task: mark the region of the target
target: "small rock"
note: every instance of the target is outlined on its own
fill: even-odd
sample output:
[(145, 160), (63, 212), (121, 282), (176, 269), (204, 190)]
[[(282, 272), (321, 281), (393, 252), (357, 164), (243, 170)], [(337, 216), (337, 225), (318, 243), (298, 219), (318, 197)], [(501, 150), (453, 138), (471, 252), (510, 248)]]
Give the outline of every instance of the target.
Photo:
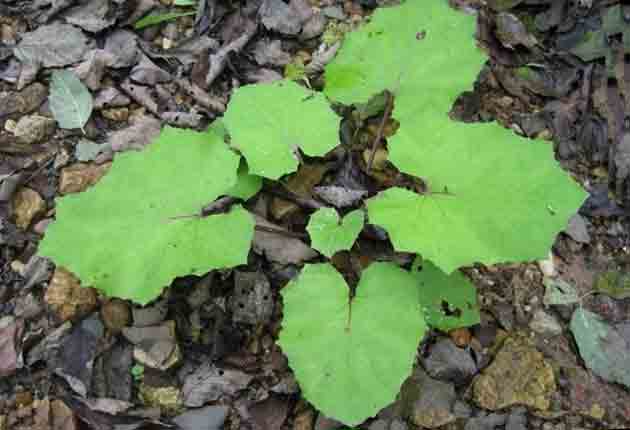
[(16, 320), (10, 315), (0, 319), (0, 378), (11, 375), (21, 366), (20, 361), (22, 333), (25, 324), (20, 320)]
[(57, 399), (50, 402), (50, 408), (52, 416), (52, 430), (79, 430), (79, 423), (76, 417), (72, 411), (63, 401)]
[(56, 123), (54, 119), (38, 115), (22, 116), (17, 123), (13, 132), (16, 137), (22, 142), (26, 144), (35, 144), (43, 141), (54, 133), (56, 128)]
[(534, 312), (533, 316), (529, 324), (529, 326), (533, 331), (542, 335), (549, 336), (555, 336), (561, 334), (563, 330), (563, 328), (555, 317), (541, 309)]
[(62, 169), (61, 173), (59, 191), (62, 194), (77, 193), (85, 190), (89, 187), (97, 183), (108, 171), (112, 163), (107, 163), (100, 165), (84, 163), (77, 163)]
[(343, 424), (336, 420), (328, 417), (321, 413), (319, 413), (315, 423), (314, 430), (335, 430), (343, 427)]
[(401, 389), (401, 401), (404, 415), (415, 425), (427, 428), (436, 428), (455, 421), (457, 417), (451, 412), (456, 399), (455, 389), (452, 384), (433, 379), (426, 373), (422, 369), (418, 368), (411, 377), (406, 380)]
[(16, 121), (12, 119), (7, 119), (4, 124), (4, 128), (6, 132), (7, 131), (13, 134), (17, 125)]
[(213, 406), (215, 405), (197, 409), (192, 409), (174, 418), (173, 417), (173, 422), (179, 426), (182, 430), (218, 430), (222, 429), (229, 409), (225, 406)]
[(457, 346), (461, 348), (466, 347), (470, 344), (472, 335), (469, 329), (465, 327), (454, 329), (448, 332), (451, 339)]
[(314, 412), (310, 407), (297, 415), (294, 420), (293, 426), (293, 430), (312, 430), (313, 428), (314, 416)]
[(527, 430), (527, 412), (526, 408), (522, 407), (516, 407), (507, 418), (505, 430)]
[(174, 415), (180, 412), (182, 407), (182, 399), (180, 389), (175, 386), (162, 386), (156, 387), (145, 383), (141, 383), (139, 389), (139, 397), (144, 405), (150, 407), (158, 407), (165, 415)]
[(163, 324), (158, 326), (144, 327), (126, 327), (122, 329), (122, 333), (126, 339), (135, 345), (134, 352), (134, 359), (145, 366), (161, 370), (166, 370), (174, 366), (180, 362), (182, 357), (181, 351), (176, 341), (176, 330), (174, 321), (168, 321)]
[(131, 314), (128, 302), (118, 299), (114, 299), (106, 302), (101, 308), (101, 318), (105, 326), (114, 333), (121, 332), (122, 328), (128, 326), (131, 321)]
[(45, 301), (57, 314), (62, 321), (73, 320), (89, 313), (94, 310), (97, 304), (97, 291), (90, 287), (82, 287), (79, 280), (74, 274), (62, 267), (58, 266), (55, 271), (48, 287), (45, 293)]
[(13, 197), (13, 208), (16, 226), (21, 229), (26, 230), (35, 218), (43, 213), (46, 208), (45, 202), (41, 196), (34, 190), (30, 188), (24, 187), (17, 191)]
[(39, 83), (34, 83), (17, 92), (5, 93), (0, 93), (0, 117), (17, 113), (24, 114), (35, 110), (45, 101), (48, 95), (48, 88)]
[(477, 371), (476, 365), (470, 353), (466, 350), (458, 347), (449, 339), (442, 339), (432, 346), (428, 355), (423, 361), (423, 365), (428, 374), (437, 379), (455, 382), (463, 382), (474, 376)]
[(165, 320), (168, 310), (168, 302), (165, 300), (161, 300), (150, 306), (140, 308), (135, 306), (132, 310), (133, 320), (134, 327), (143, 327), (154, 326), (160, 324)]
[(574, 214), (570, 219), (567, 227), (565, 231), (571, 238), (577, 242), (582, 243), (589, 243), (591, 238), (588, 229), (588, 222), (585, 218), (578, 214)]
[(494, 410), (502, 409), (519, 404), (545, 411), (549, 409), (551, 401), (551, 396), (556, 389), (555, 379), (552, 366), (545, 360), (543, 356), (533, 345), (531, 340), (523, 335), (515, 335), (506, 339), (493, 361), (473, 383), (473, 396), (478, 405), (485, 409)]
[(230, 309), (233, 315), (233, 321), (250, 324), (262, 324), (268, 322), (273, 312), (273, 297), (269, 281), (263, 272), (247, 272), (235, 271), (235, 292), (229, 303)]
[(493, 430), (499, 426), (505, 425), (506, 419), (506, 415), (493, 413), (488, 415), (484, 414), (467, 420), (464, 430)]
[(216, 401), (222, 396), (226, 395), (231, 396), (246, 388), (254, 377), (238, 370), (220, 369), (209, 362), (205, 362), (185, 378), (182, 390), (185, 406), (190, 407), (199, 407), (210, 401)]
[(88, 314), (96, 308), (97, 300), (96, 290), (89, 287), (82, 287), (79, 279), (71, 272), (63, 268), (58, 266), (55, 271), (44, 296), (44, 300), (57, 314), (62, 321), (72, 320)]
[(126, 121), (129, 117), (129, 109), (126, 107), (119, 107), (115, 108), (105, 109), (100, 112), (104, 117), (110, 120), (118, 122), (122, 122)]

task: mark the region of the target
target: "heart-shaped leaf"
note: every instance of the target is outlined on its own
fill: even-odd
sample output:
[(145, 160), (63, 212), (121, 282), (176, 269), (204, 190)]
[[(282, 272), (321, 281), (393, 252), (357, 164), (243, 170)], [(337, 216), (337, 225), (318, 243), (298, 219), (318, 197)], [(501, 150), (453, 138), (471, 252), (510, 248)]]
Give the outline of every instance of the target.
[(425, 332), (426, 327), (420, 310), (417, 283), (413, 275), (390, 263), (374, 263), (363, 272), (354, 297), (350, 298), (350, 291), (343, 278), (330, 264), (307, 265), (297, 279), (283, 290), (284, 310), (283, 326), (279, 341), (299, 382), (305, 397), (325, 415), (334, 417), (348, 425), (355, 425), (374, 415), (394, 400), (402, 383), (411, 372), (418, 344)]
[(329, 257), (341, 250), (346, 250), (351, 248), (358, 235), (362, 230), (364, 222), (364, 213), (360, 209), (349, 213), (341, 220), (336, 210), (331, 208), (321, 208), (312, 215), (308, 224), (307, 229), (312, 241), (311, 246), (319, 251), (323, 254)]

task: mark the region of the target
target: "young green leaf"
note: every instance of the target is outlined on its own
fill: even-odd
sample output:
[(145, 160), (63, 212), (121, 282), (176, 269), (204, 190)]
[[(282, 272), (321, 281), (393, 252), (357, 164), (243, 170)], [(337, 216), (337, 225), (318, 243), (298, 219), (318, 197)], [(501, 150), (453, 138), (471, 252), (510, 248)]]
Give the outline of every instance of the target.
[(630, 388), (630, 344), (617, 330), (606, 323), (597, 315), (579, 306), (573, 314), (570, 325), (581, 355), (585, 363), (593, 372), (607, 381), (619, 383)]
[(160, 13), (150, 14), (139, 20), (135, 22), (134, 27), (137, 30), (139, 30), (149, 26), (156, 25), (163, 22), (172, 20), (176, 19), (180, 17), (189, 16), (197, 13), (194, 11), (189, 11), (185, 12), (178, 12)]
[(445, 331), (461, 327), (471, 326), (480, 323), (480, 317), (475, 288), (469, 280), (460, 272), (456, 271), (448, 275), (442, 271), (429, 261), (425, 260), (421, 271), (416, 275), (420, 283), (419, 293), (421, 306), (423, 310), (427, 324), (438, 329)]
[(490, 263), (536, 259), (546, 255), (557, 233), (565, 227), (568, 219), (585, 199), (586, 194), (554, 161), (551, 145), (526, 140), (495, 124), (465, 124), (452, 121), (448, 114), (457, 96), (470, 88), (486, 58), (474, 45), (475, 18), (452, 10), (444, 1), (407, 1), (401, 6), (376, 11), (370, 23), (348, 36), (336, 59), (326, 69), (326, 94), (333, 99), (345, 103), (367, 102), (371, 96), (387, 90), (395, 94), (394, 118), (400, 122), (400, 128), (388, 142), (390, 160), (402, 171), (423, 178), (429, 187), (429, 193), (419, 196), (404, 190), (390, 189), (367, 204), (370, 220), (388, 230), (395, 248), (400, 251), (418, 252), (448, 273), (459, 267), (475, 262)]
[(247, 160), (251, 173), (272, 179), (276, 179), (297, 169), (298, 161), (296, 150), (300, 149), (310, 156), (321, 156), (334, 148), (338, 143), (339, 119), (331, 109), (324, 96), (306, 89), (293, 82), (284, 80), (266, 84), (250, 85), (238, 88), (234, 93), (224, 117), (224, 121), (231, 136), (231, 145), (239, 150)]
[(84, 132), (83, 128), (90, 116), (93, 108), (93, 99), (87, 87), (78, 79), (74, 73), (66, 70), (61, 70), (57, 71), (53, 71), (52, 76), (49, 99), (50, 108), (54, 117), (61, 128), (70, 129), (80, 128)]
[(414, 276), (390, 263), (374, 263), (363, 272), (354, 298), (350, 298), (350, 291), (343, 278), (330, 264), (307, 265), (297, 279), (283, 290), (284, 310), (283, 326), (279, 340), (306, 398), (325, 415), (336, 418), (347, 425), (355, 425), (374, 415), (394, 400), (404, 379), (410, 374), (415, 358), (417, 347), (426, 329), (418, 303), (418, 288)]
[[(234, 186), (239, 159), (211, 130), (203, 133), (166, 127), (156, 141), (141, 152), (131, 151), (117, 155), (110, 171), (96, 186), (84, 192), (65, 196), (57, 202), (56, 221), (50, 225), (40, 245), (40, 253), (77, 274), (84, 284), (98, 288), (108, 295), (130, 299), (142, 304), (154, 299), (177, 275), (202, 274), (212, 269), (233, 266), (246, 263), (254, 228), (253, 217), (241, 207), (233, 208), (229, 213), (199, 218), (200, 209)], [(227, 232), (231, 232), (229, 241), (221, 240)]]
[(309, 234), (312, 242), (311, 246), (319, 251), (326, 256), (330, 257), (338, 251), (350, 249), (363, 227), (364, 221), (364, 213), (360, 210), (356, 210), (348, 214), (341, 220), (336, 210), (332, 208), (321, 208), (311, 216), (307, 228)]

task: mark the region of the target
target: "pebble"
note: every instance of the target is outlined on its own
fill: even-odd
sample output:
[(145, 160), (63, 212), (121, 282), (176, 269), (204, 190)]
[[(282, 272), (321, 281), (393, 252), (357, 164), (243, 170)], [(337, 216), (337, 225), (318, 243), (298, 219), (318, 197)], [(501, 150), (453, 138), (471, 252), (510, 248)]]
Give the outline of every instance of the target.
[(67, 194), (80, 192), (95, 184), (106, 174), (112, 163), (107, 163), (100, 165), (84, 163), (77, 163), (64, 168), (61, 172), (59, 190), (60, 194)]
[(28, 144), (34, 144), (42, 142), (53, 134), (56, 129), (56, 123), (54, 119), (38, 115), (32, 115), (28, 116), (24, 116), (19, 119), (13, 131), (14, 135), (23, 143)]
[(131, 314), (128, 302), (117, 299), (113, 299), (106, 302), (101, 308), (101, 318), (105, 326), (114, 333), (121, 332), (122, 328), (128, 326), (131, 321)]
[(101, 112), (102, 116), (110, 120), (118, 122), (123, 122), (128, 120), (129, 116), (129, 109), (126, 107), (118, 107), (116, 108), (103, 109)]
[(528, 326), (535, 332), (545, 336), (554, 336), (558, 335), (562, 333), (563, 329), (561, 325), (558, 321), (556, 317), (548, 313), (541, 309), (535, 311), (532, 318)]
[(15, 222), (17, 227), (23, 230), (27, 229), (35, 218), (43, 213), (46, 207), (45, 202), (41, 196), (34, 189), (23, 187), (16, 192), (13, 198), (13, 207), (15, 218)]
[(414, 371), (412, 376), (404, 383), (401, 389), (401, 401), (403, 413), (414, 425), (425, 428), (437, 428), (453, 422), (457, 419), (452, 410), (452, 406), (457, 398), (454, 385), (431, 378), (423, 369), (419, 368)]
[(79, 280), (73, 273), (62, 267), (58, 266), (55, 271), (44, 296), (46, 302), (57, 314), (62, 321), (73, 320), (88, 314), (96, 308), (97, 302), (97, 293), (93, 288), (87, 287), (82, 287)]
[(432, 346), (427, 357), (423, 359), (423, 365), (429, 375), (436, 379), (459, 382), (468, 380), (477, 373), (477, 366), (470, 353), (465, 349), (460, 348), (450, 339), (440, 339), (434, 346)]

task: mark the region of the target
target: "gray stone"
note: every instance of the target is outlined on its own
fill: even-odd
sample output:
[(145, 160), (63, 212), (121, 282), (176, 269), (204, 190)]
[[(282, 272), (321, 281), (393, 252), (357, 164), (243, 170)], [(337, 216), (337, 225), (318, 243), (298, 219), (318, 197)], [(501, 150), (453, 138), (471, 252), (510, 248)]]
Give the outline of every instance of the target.
[(174, 418), (173, 422), (179, 426), (183, 430), (218, 430), (222, 429), (228, 412), (228, 407), (224, 406), (209, 406), (199, 409), (191, 409), (184, 413)]
[(567, 227), (565, 231), (571, 238), (577, 242), (582, 243), (589, 243), (591, 238), (588, 232), (588, 222), (585, 218), (578, 214), (574, 214), (570, 219)]
[(493, 430), (500, 426), (504, 425), (506, 421), (506, 414), (501, 414), (492, 413), (487, 415), (481, 415), (477, 417), (469, 419), (466, 423), (464, 430)]
[(53, 134), (56, 128), (56, 124), (54, 120), (50, 118), (38, 115), (22, 116), (17, 123), (13, 132), (16, 137), (22, 142), (26, 144), (33, 144), (41, 142)]
[(404, 415), (415, 425), (427, 428), (436, 428), (455, 421), (456, 417), (453, 413), (453, 406), (456, 400), (456, 394), (453, 384), (448, 383), (436, 380), (432, 378), (426, 373), (422, 369), (418, 368), (414, 373), (403, 385), (401, 391), (401, 401)]
[(549, 336), (555, 336), (561, 334), (563, 330), (563, 328), (555, 317), (541, 309), (534, 313), (533, 317), (529, 324), (529, 326), (533, 331), (542, 335)]
[(458, 382), (466, 381), (474, 376), (477, 371), (476, 365), (470, 353), (466, 349), (458, 348), (450, 338), (446, 338), (439, 341), (431, 347), (428, 357), (423, 360), (423, 364), (428, 374), (437, 379)]
[(526, 412), (527, 412), (526, 408), (522, 407), (517, 407), (511, 412), (507, 419), (506, 424), (505, 430), (527, 430), (527, 417)]

